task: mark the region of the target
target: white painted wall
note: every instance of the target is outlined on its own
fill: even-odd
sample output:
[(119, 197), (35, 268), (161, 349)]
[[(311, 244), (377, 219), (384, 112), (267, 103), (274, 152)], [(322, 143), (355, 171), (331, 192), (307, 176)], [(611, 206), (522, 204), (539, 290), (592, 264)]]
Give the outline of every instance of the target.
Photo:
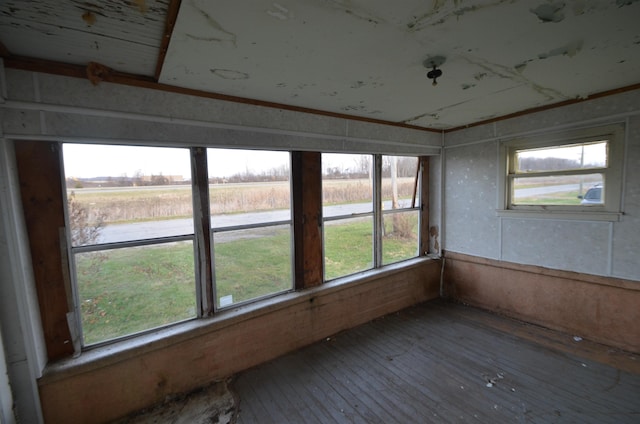
[(4, 344), (1, 331), (1, 324), (0, 327), (0, 424), (15, 424), (15, 417), (13, 411), (13, 399), (12, 392), (9, 380), (8, 372), (4, 350)]
[[(640, 281), (640, 262), (637, 257), (640, 250), (640, 89), (629, 92), (445, 134), (444, 181), (445, 249), (455, 252), (518, 263)], [(525, 135), (542, 134), (566, 129), (604, 125), (610, 123), (624, 123), (626, 127), (623, 202), (623, 215), (620, 222), (607, 222), (497, 217), (496, 210), (502, 208), (499, 204), (499, 146), (502, 141)]]

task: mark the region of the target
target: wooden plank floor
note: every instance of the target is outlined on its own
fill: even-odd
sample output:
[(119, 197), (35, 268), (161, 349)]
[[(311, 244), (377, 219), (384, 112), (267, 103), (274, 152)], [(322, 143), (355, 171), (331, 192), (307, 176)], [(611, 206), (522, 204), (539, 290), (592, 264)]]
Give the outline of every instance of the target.
[(461, 422), (496, 423), (640, 423), (640, 357), (586, 341), (575, 341), (572, 336), (543, 329), (465, 306), (436, 301), (416, 306), (345, 332), (240, 374), (232, 384), (240, 403), (236, 423), (457, 423)]

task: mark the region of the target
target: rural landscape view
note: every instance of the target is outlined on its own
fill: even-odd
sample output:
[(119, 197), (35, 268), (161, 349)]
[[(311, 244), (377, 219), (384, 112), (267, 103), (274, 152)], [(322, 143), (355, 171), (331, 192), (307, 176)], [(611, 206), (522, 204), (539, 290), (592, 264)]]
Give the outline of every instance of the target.
[[(195, 317), (196, 309), (191, 181), (182, 175), (136, 171), (127, 175), (80, 177), (67, 173), (67, 193), (78, 301), (80, 305), (84, 343), (90, 344)], [(256, 172), (243, 165), (236, 173), (210, 177), (209, 186), (214, 245), (215, 287), (218, 308), (292, 289), (292, 259), (290, 215), (290, 191), (288, 154), (284, 152), (283, 162)], [(323, 191), (325, 214), (334, 218), (324, 224), (325, 276), (327, 280), (373, 267), (373, 249), (372, 187), (369, 174), (371, 156), (343, 155), (349, 165), (332, 166), (330, 159), (323, 162)], [(390, 263), (417, 256), (418, 210), (406, 210), (398, 213), (386, 212), (382, 263)], [(390, 171), (390, 159), (386, 160), (382, 188), (386, 209), (408, 207), (414, 192), (417, 158), (396, 158), (393, 165), (397, 176), (393, 182), (398, 195), (394, 197)], [(169, 237), (162, 242), (128, 246), (111, 245), (108, 249), (99, 248), (102, 243), (135, 242), (139, 239)], [(365, 212), (354, 219), (350, 215)], [(248, 224), (249, 228), (235, 228)]]

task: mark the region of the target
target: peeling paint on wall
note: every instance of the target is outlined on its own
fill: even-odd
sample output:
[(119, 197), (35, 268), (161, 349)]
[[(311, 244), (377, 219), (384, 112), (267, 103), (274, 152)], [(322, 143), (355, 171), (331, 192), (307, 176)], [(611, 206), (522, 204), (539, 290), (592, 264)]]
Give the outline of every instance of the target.
[(358, 19), (374, 24), (378, 24), (384, 22), (384, 20), (367, 10), (361, 7), (357, 9), (352, 2), (348, 0), (344, 1), (340, 0), (327, 0), (330, 6), (343, 11), (348, 14)]
[(446, 0), (442, 1), (435, 1), (430, 10), (419, 16), (414, 16), (414, 19), (407, 23), (406, 26), (410, 32), (416, 32), (424, 29), (430, 26), (440, 25), (445, 23), (452, 18), (458, 19), (466, 14), (495, 7), (505, 3), (509, 3), (514, 0), (498, 0), (488, 4), (460, 7), (461, 1), (457, 0), (454, 0), (453, 5), (453, 10), (447, 12), (443, 11), (444, 7), (447, 2)]
[(530, 9), (531, 13), (535, 14), (541, 22), (546, 23), (557, 23), (563, 21), (565, 17), (564, 12), (565, 2), (551, 2), (540, 5), (534, 9)]
[(283, 6), (277, 3), (273, 3), (273, 8), (267, 10), (266, 13), (271, 16), (280, 20), (286, 20), (294, 18), (294, 14), (290, 10)]
[(514, 68), (517, 72), (521, 74), (526, 68), (529, 63), (540, 60), (545, 60), (553, 57), (562, 56), (566, 56), (571, 58), (578, 54), (582, 50), (583, 44), (583, 40), (579, 40), (570, 43), (564, 46), (556, 48), (544, 53), (538, 54), (538, 57), (535, 59), (531, 59), (518, 64)]
[[(463, 59), (474, 65), (484, 69), (486, 72), (476, 74), (475, 78), (478, 80), (482, 79), (489, 75), (494, 75), (520, 84), (524, 84), (542, 96), (547, 100), (568, 99), (569, 97), (557, 90), (552, 88), (542, 86), (536, 83), (522, 75), (521, 71), (526, 64), (520, 64), (513, 68), (485, 61), (481, 59), (473, 58), (466, 56)], [(503, 90), (492, 92), (495, 94)], [(510, 87), (505, 90), (511, 89), (513, 87)], [(481, 74), (482, 78), (478, 78)]]

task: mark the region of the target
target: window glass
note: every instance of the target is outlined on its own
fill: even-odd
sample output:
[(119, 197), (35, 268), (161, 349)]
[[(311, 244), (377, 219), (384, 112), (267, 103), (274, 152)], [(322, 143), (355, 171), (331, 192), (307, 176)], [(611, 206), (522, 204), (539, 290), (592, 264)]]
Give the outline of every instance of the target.
[(373, 213), (373, 156), (369, 155), (349, 154), (340, 154), (322, 153), (322, 178), (323, 214), (324, 218), (359, 213)]
[(621, 199), (624, 125), (610, 125), (605, 126), (564, 131), (560, 133), (539, 135), (506, 142), (502, 151), (504, 160), (501, 166), (505, 173), (505, 189), (500, 195), (506, 209), (527, 213), (532, 212), (539, 212), (541, 217), (551, 217), (556, 213), (563, 213), (567, 219), (582, 219), (615, 220), (619, 219)]
[(67, 210), (75, 288), (84, 344), (92, 344), (191, 318), (196, 316), (192, 204), (190, 176), (190, 157), (188, 149), (103, 145), (63, 144), (63, 154), (67, 196)]
[(291, 289), (293, 285), (292, 278), (290, 164), (289, 152), (219, 149), (207, 149), (211, 220), (214, 248), (214, 275), (217, 307), (222, 307)]
[(593, 143), (586, 143), (574, 145), (521, 150), (516, 152), (517, 168), (518, 172), (537, 172), (578, 169), (603, 168), (607, 166), (607, 141), (600, 141)]
[[(381, 181), (383, 222), (382, 235), (382, 263), (387, 264), (415, 257), (418, 253), (419, 237), (418, 238), (419, 213), (417, 209), (410, 209), (419, 204), (418, 194), (419, 190), (418, 168), (419, 162), (417, 157), (382, 156), (382, 177)], [(393, 212), (391, 211), (404, 210), (403, 212)]]
[[(513, 195), (512, 193), (513, 204), (520, 205), (575, 205), (586, 204), (582, 201), (586, 192), (593, 187), (599, 187), (601, 194), (604, 178), (603, 174), (596, 174), (564, 175), (555, 175), (542, 177), (528, 178), (513, 178)], [(593, 197), (593, 190), (589, 196)], [(596, 202), (601, 204), (602, 200)]]
[(324, 247), (325, 279), (329, 280), (373, 268), (373, 216), (327, 221), (324, 225)]
[(71, 207), (70, 219), (73, 246), (172, 236), (193, 233), (192, 200), (190, 173), (190, 158), (188, 149), (106, 145), (63, 144), (65, 176), (68, 201)]
[(290, 248), (291, 244), (290, 224), (221, 232), (214, 233), (215, 246), (214, 250), (215, 258), (215, 269), (216, 293), (218, 301), (218, 307), (224, 307), (236, 303), (292, 289), (291, 260)]
[(385, 213), (383, 216), (383, 231), (382, 256), (383, 264), (388, 264), (412, 258), (418, 256), (419, 224), (419, 210), (406, 211), (393, 213)]
[(411, 201), (414, 195), (418, 193), (416, 177), (419, 163), (417, 157), (382, 156), (382, 190), (383, 210), (387, 210), (412, 207)]
[(322, 153), (322, 183), (324, 230), (324, 263), (325, 281), (373, 268), (373, 230), (373, 155)]
[(93, 252), (77, 253), (75, 259), (83, 331), (85, 344), (90, 344), (127, 335), (171, 323), (195, 317), (194, 266), (193, 241), (180, 242)]

